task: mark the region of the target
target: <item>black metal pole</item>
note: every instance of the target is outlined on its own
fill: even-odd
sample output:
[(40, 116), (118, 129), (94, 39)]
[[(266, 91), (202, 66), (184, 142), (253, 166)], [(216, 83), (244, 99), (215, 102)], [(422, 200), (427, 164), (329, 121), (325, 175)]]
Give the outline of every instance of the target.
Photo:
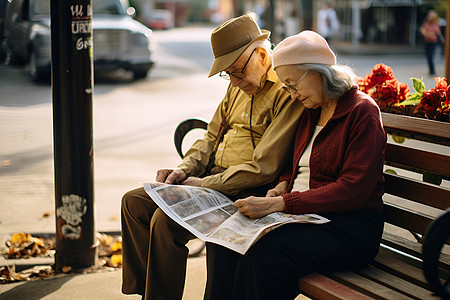
[(96, 264), (97, 260), (97, 247), (94, 227), (93, 166), (92, 102), (93, 84), (92, 11), (92, 0), (51, 0), (52, 85), (54, 142), (55, 198), (56, 222), (56, 244), (55, 267), (56, 272), (61, 272), (64, 267), (70, 267), (74, 270), (86, 268)]

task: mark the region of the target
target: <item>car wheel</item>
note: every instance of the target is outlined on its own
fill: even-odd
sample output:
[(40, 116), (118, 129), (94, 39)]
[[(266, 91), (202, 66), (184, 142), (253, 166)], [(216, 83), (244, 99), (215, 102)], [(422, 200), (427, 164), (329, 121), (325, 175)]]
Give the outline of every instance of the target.
[(47, 80), (49, 76), (48, 68), (46, 67), (37, 67), (36, 64), (36, 56), (35, 51), (31, 50), (29, 63), (28, 68), (29, 75), (33, 82), (39, 82)]
[(134, 73), (134, 78), (135, 80), (142, 79), (146, 78), (148, 73), (148, 70), (135, 70)]
[(8, 64), (15, 65), (22, 65), (23, 63), (23, 61), (19, 58), (17, 54), (16, 54), (8, 47), (7, 46), (6, 52), (7, 60)]
[(0, 43), (0, 63), (2, 63), (6, 60), (7, 56), (7, 48), (6, 39), (3, 39)]

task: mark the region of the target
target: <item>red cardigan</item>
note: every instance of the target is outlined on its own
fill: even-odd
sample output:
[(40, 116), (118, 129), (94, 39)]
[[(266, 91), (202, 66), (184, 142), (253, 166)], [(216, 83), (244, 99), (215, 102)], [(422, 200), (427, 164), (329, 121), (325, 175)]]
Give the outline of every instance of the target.
[[(305, 213), (342, 212), (361, 210), (381, 210), (383, 205), (382, 198), (384, 191), (384, 185), (383, 168), (386, 143), (386, 135), (383, 127), (379, 108), (372, 98), (353, 87), (340, 98), (333, 115), (314, 140), (310, 160), (310, 190), (301, 193), (296, 191), (283, 195), (285, 206), (285, 212), (294, 214)], [(280, 181), (285, 180), (289, 181), (288, 191), (291, 191), (297, 174), (299, 160), (307, 145), (313, 133), (320, 115), (320, 109), (307, 109), (306, 113), (302, 115), (296, 137), (292, 163), (292, 169), (288, 170), (280, 177)]]

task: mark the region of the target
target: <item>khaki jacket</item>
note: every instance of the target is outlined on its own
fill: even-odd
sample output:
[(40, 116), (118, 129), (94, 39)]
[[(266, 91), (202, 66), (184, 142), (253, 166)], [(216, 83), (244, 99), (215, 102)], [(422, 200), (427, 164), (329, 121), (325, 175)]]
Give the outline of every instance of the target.
[[(289, 94), (282, 89), (282, 84), (271, 67), (263, 79), (264, 85), (262, 90), (254, 96), (252, 107), (252, 97), (230, 84), (224, 98), (218, 107), (207, 129), (204, 138), (196, 141), (186, 154), (182, 162), (179, 166), (188, 176), (202, 176), (206, 169), (217, 138), (220, 125), (224, 117), (227, 116), (227, 126), (222, 139), (215, 154), (215, 165), (224, 168), (223, 172), (202, 178), (201, 186), (211, 188), (232, 196), (244, 190), (272, 183), (276, 180), (284, 162), (292, 157), (287, 153), (291, 149), (298, 122), (305, 107), (298, 101), (292, 100)], [(253, 146), (250, 128), (250, 114), (251, 116), (251, 126), (255, 148)]]

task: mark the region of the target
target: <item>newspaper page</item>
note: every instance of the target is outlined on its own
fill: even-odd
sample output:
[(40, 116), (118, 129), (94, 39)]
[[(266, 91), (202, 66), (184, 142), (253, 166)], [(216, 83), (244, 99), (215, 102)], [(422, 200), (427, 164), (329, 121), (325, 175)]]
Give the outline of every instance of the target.
[(199, 187), (180, 185), (172, 185), (153, 182), (144, 183), (145, 191), (154, 201), (169, 217), (188, 230), (197, 237), (206, 242), (211, 242), (224, 246), (241, 254), (245, 254), (248, 249), (261, 237), (268, 232), (286, 223), (305, 223), (322, 224), (330, 221), (322, 216), (314, 214), (293, 215), (279, 212), (269, 214), (261, 218), (256, 219), (252, 219), (241, 214), (234, 206), (234, 202), (221, 193), (212, 189)]

